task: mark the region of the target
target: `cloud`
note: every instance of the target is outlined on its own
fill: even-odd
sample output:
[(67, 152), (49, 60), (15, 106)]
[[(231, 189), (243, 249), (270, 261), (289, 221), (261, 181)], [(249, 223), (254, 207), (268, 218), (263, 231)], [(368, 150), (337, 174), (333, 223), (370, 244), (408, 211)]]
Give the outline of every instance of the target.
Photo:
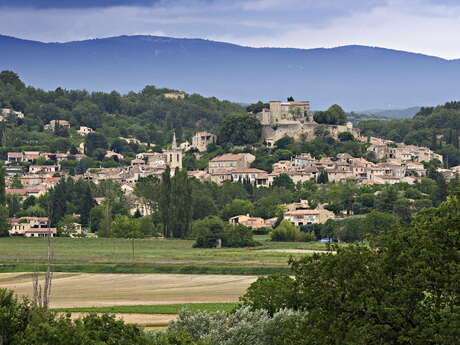
[(12, 1), (0, 0), (0, 32), (8, 35), (45, 41), (62, 41), (130, 34), (149, 34), (179, 37), (198, 37), (254, 46), (296, 47), (301, 48), (328, 47), (349, 44), (362, 44), (407, 50), (451, 58), (460, 57), (460, 47), (456, 34), (460, 29), (460, 5), (454, 0), (257, 0), (80, 0), (20, 0)]

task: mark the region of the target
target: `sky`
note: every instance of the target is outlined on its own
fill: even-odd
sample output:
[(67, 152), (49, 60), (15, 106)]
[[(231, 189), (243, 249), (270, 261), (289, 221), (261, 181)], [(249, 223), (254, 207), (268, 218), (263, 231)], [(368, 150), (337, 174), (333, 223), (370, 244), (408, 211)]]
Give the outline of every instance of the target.
[(307, 48), (330, 47), (353, 44), (383, 47), (421, 53), (451, 59), (460, 58), (460, 0), (454, 0), (0, 0), (0, 34), (47, 42), (59, 42), (124, 35), (149, 35), (207, 39), (257, 47), (284, 47)]

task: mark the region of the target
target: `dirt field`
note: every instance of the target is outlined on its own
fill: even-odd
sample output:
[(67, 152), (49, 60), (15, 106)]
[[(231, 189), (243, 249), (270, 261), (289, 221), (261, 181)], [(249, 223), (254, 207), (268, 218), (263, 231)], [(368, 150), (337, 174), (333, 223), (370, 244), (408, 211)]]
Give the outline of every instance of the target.
[[(145, 326), (166, 327), (169, 323), (177, 318), (177, 315), (152, 314), (116, 314), (116, 318), (124, 320), (127, 323), (136, 324), (140, 326)], [(86, 315), (86, 313), (72, 313), (72, 318), (78, 318), (82, 317)]]
[[(85, 307), (128, 305), (141, 305), (195, 303), (216, 302), (235, 302), (243, 294), (249, 285), (258, 278), (254, 276), (208, 275), (143, 274), (79, 274), (55, 273), (52, 290), (51, 307), (56, 308)], [(0, 275), (0, 288), (8, 288), (14, 290), (17, 294), (30, 296), (32, 289), (32, 281), (26, 273), (5, 273)]]

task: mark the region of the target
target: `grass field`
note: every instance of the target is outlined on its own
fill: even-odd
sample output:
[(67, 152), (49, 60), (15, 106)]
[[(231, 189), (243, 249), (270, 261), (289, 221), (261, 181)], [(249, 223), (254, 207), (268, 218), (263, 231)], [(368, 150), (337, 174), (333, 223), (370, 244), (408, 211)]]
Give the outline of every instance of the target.
[[(298, 257), (308, 255), (315, 251), (322, 251), (327, 250), (326, 244), (315, 242), (304, 243), (276, 242), (269, 241), (267, 236), (256, 236), (256, 240), (260, 242), (261, 246), (249, 248), (200, 249), (192, 247), (193, 241), (187, 240), (177, 240), (147, 239), (134, 241), (134, 256), (131, 240), (123, 239), (88, 238), (79, 239), (61, 238), (53, 239), (55, 271), (68, 272), (109, 273), (156, 273), (233, 274), (267, 274), (279, 272), (290, 272), (287, 263), (290, 256)], [(28, 272), (36, 270), (45, 270), (43, 265), (46, 261), (46, 239), (18, 238), (0, 238), (0, 272)]]
[(181, 304), (159, 305), (146, 305), (124, 306), (100, 307), (74, 308), (60, 308), (54, 309), (54, 311), (61, 312), (68, 312), (72, 313), (76, 312), (81, 313), (100, 313), (123, 314), (170, 314), (174, 315), (179, 313), (184, 308), (185, 308), (194, 313), (199, 311), (214, 312), (220, 311), (229, 312), (235, 309), (238, 305), (238, 303), (189, 303)]

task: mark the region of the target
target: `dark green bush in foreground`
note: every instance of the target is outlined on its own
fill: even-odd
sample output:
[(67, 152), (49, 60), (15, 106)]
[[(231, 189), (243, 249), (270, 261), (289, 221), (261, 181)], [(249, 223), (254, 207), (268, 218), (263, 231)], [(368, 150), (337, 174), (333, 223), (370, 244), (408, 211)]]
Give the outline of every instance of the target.
[(122, 321), (116, 320), (114, 316), (106, 315), (99, 316), (91, 314), (81, 319), (72, 320), (69, 315), (63, 316), (58, 316), (54, 313), (35, 307), (26, 299), (18, 300), (10, 290), (0, 289), (0, 344), (5, 345), (99, 345), (105, 344), (110, 345), (128, 344), (133, 345), (142, 345), (153, 344), (151, 339), (141, 330), (136, 326), (126, 324)]

